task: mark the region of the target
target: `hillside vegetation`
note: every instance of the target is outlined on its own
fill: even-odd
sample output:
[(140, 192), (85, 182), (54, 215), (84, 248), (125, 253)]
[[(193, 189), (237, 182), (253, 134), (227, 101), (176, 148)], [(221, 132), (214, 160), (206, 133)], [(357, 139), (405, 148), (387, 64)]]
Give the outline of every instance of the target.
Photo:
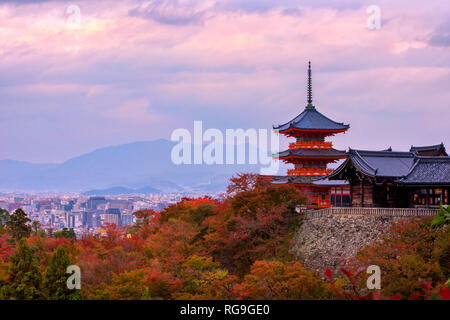
[[(362, 250), (334, 277), (335, 270), (326, 270), (325, 274), (319, 274), (307, 269), (293, 259), (289, 252), (292, 236), (301, 219), (292, 219), (296, 206), (304, 203), (304, 199), (295, 188), (288, 186), (271, 186), (257, 175), (243, 174), (232, 178), (226, 194), (220, 202), (209, 198), (185, 199), (160, 212), (146, 210), (134, 212), (138, 222), (125, 230), (112, 225), (106, 225), (106, 236), (91, 236), (78, 240), (69, 232), (48, 235), (30, 222), (22, 210), (18, 209), (10, 215), (3, 211), (0, 217), (0, 298), (5, 299), (389, 299), (405, 298), (449, 299), (449, 288), (444, 284), (450, 276), (450, 234), (448, 225), (432, 226), (428, 219), (406, 221), (394, 225), (390, 236)], [(361, 271), (372, 264), (378, 264), (382, 270), (382, 289), (373, 291), (364, 290), (367, 274)], [(67, 277), (66, 268), (70, 265), (78, 265), (81, 270), (81, 290), (69, 290), (65, 285)]]

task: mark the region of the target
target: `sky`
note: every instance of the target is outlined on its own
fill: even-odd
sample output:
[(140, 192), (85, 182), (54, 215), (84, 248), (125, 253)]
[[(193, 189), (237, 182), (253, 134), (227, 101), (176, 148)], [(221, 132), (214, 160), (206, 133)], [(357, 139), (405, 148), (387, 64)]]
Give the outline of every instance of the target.
[[(101, 147), (162, 138), (167, 139), (176, 128), (193, 129), (193, 120), (203, 120), (203, 128), (267, 128), (289, 121), (302, 111), (306, 104), (306, 81), (307, 63), (311, 59), (313, 71), (313, 100), (317, 109), (330, 118), (350, 125), (350, 131), (333, 138), (336, 148), (383, 149), (390, 146), (398, 150), (408, 150), (411, 145), (450, 144), (450, 1), (434, 0), (432, 5), (422, 0), (358, 1), (236, 0), (224, 1), (160, 0), (152, 1), (122, 0), (23, 1), (1, 0), (0, 8), (0, 158), (37, 162), (60, 162)], [(367, 26), (369, 4), (380, 7), (381, 24), (379, 29), (369, 30)]]

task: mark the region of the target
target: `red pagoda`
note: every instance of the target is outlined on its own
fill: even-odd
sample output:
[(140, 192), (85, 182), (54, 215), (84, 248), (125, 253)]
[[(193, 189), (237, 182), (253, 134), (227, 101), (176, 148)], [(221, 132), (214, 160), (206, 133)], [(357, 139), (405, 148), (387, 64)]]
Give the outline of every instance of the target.
[(288, 137), (295, 138), (295, 142), (289, 143), (289, 149), (281, 152), (277, 154), (277, 158), (286, 163), (294, 164), (294, 168), (287, 171), (287, 176), (279, 176), (273, 177), (272, 184), (278, 184), (293, 183), (307, 198), (308, 206), (314, 208), (323, 208), (331, 206), (329, 205), (344, 206), (350, 202), (348, 184), (344, 181), (332, 181), (324, 178), (334, 170), (327, 168), (327, 165), (347, 157), (346, 152), (334, 149), (331, 141), (326, 141), (325, 139), (339, 133), (345, 132), (349, 129), (349, 125), (333, 121), (318, 111), (312, 103), (312, 89), (311, 64), (309, 61), (308, 70), (308, 78), (307, 101), (308, 103), (303, 112), (292, 120), (282, 125), (274, 126), (274, 130)]

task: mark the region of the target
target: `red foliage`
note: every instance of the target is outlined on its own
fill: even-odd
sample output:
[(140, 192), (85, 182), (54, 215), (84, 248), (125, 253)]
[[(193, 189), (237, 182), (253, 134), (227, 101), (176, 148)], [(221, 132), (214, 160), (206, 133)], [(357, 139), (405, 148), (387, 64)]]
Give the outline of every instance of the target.
[(10, 244), (13, 243), (13, 238), (10, 236), (5, 234), (0, 236), (0, 257), (3, 261), (8, 262), (11, 255), (15, 253), (15, 247), (14, 247)]

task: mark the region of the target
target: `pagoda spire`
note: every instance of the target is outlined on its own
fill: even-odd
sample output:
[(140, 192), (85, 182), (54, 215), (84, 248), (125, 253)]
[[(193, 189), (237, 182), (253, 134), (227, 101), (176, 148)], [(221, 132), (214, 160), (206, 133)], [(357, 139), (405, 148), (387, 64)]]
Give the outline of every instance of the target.
[(311, 65), (311, 61), (309, 61), (308, 66), (308, 81), (307, 96), (308, 96), (307, 100), (308, 104), (307, 107), (314, 107), (312, 103), (312, 78)]

